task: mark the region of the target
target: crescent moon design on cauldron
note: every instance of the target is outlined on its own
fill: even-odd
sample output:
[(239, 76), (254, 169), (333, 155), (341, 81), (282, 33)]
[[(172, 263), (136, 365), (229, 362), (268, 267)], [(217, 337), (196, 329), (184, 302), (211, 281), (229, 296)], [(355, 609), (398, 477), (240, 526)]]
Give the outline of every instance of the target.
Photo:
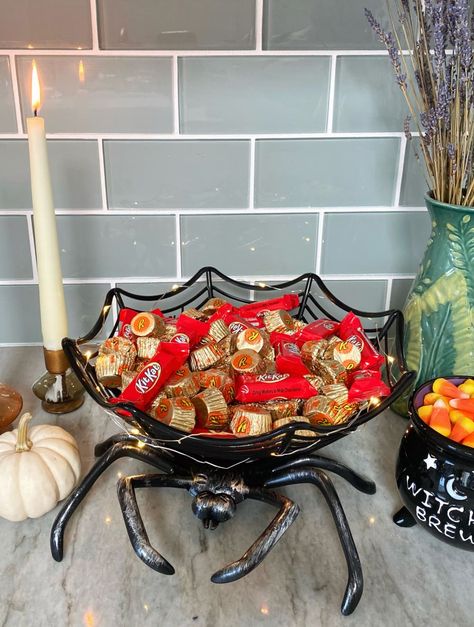
[(451, 497), (456, 500), (466, 500), (467, 496), (460, 493), (459, 493), (453, 485), (455, 478), (456, 477), (452, 476), (447, 479), (446, 484), (446, 490), (450, 497)]

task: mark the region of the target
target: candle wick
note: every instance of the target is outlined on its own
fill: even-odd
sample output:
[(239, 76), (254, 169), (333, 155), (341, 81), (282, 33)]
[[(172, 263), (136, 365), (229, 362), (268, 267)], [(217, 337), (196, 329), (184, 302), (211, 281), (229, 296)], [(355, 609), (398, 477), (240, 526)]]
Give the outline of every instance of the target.
[(34, 110), (34, 117), (37, 117), (38, 112), (36, 108)]

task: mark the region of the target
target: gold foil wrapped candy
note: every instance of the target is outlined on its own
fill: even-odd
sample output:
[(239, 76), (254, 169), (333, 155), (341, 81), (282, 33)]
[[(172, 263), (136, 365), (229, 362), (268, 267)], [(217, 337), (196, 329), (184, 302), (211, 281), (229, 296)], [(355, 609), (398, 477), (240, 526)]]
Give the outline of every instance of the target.
[(241, 405), (234, 411), (230, 426), (232, 433), (240, 437), (260, 435), (271, 430), (272, 426), (272, 421), (270, 412), (260, 407), (251, 405)]

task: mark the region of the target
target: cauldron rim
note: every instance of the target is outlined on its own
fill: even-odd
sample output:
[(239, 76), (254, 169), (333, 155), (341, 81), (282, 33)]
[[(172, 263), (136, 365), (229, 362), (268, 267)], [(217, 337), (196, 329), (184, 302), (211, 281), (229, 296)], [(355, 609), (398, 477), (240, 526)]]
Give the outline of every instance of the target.
[[(426, 381), (417, 387), (410, 397), (409, 406), (409, 415), (415, 430), (429, 441), (446, 451), (474, 464), (474, 448), (457, 443), (434, 430), (419, 417), (417, 410), (423, 403), (418, 401), (423, 398), (425, 394), (431, 391), (432, 385), (436, 379), (441, 377), (437, 377)], [(474, 378), (474, 375), (450, 375), (442, 377), (458, 385), (467, 379)]]

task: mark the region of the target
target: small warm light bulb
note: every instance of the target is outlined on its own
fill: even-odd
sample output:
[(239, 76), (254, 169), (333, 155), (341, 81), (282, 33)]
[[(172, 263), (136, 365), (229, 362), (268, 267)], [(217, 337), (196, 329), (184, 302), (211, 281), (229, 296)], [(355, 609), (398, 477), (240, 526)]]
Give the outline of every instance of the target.
[(41, 93), (39, 80), (36, 62), (37, 61), (33, 60), (32, 65), (32, 70), (31, 93), (31, 99), (32, 109), (35, 116), (40, 108), (41, 102)]
[(177, 291), (175, 290), (179, 289), (180, 286), (178, 284), (174, 284), (171, 289), (173, 291)]
[(84, 613), (83, 618), (84, 625), (87, 627), (94, 627), (96, 623), (94, 613), (90, 610), (89, 610)]
[(264, 288), (268, 287), (267, 286), (266, 283), (260, 282), (258, 283), (259, 287)]
[(106, 516), (104, 520), (105, 524), (109, 525), (112, 521), (112, 520), (110, 516)]
[(145, 611), (148, 612), (149, 608), (148, 604), (145, 603), (143, 606)]
[(139, 440), (137, 446), (140, 448), (144, 448), (146, 445), (145, 441)]
[(267, 605), (262, 605), (262, 607), (260, 609), (261, 614), (266, 615), (270, 614), (269, 613), (269, 609)]
[(381, 402), (380, 398), (376, 397), (371, 397), (370, 399), (369, 406), (373, 406), (374, 407), (378, 406)]
[(91, 351), (87, 351), (85, 354), (86, 364), (88, 363), (91, 357), (92, 353)]
[(390, 364), (394, 363), (395, 359), (393, 356), (389, 355), (388, 357), (387, 355), (387, 360)]
[(376, 517), (372, 516), (370, 517), (369, 518), (369, 524), (372, 525), (375, 523), (375, 518)]
[(118, 479), (122, 478), (123, 474), (122, 476), (122, 472), (118, 471), (120, 472), (117, 472), (117, 478), (120, 478)]
[(85, 72), (83, 60), (82, 59), (79, 61), (78, 68), (78, 76), (80, 84), (85, 82)]

